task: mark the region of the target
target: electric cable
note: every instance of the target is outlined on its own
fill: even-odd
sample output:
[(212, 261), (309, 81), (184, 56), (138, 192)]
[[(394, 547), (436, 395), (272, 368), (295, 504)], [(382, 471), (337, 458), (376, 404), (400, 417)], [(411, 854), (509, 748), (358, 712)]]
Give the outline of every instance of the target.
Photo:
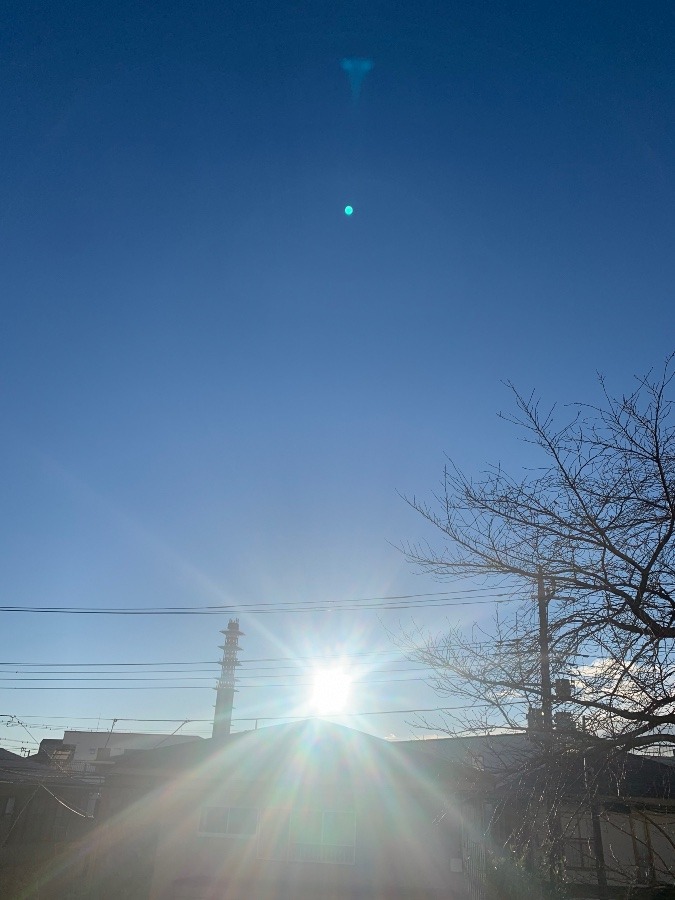
[[(365, 598), (345, 599), (333, 602), (295, 601), (258, 602), (211, 606), (100, 607), (70, 606), (32, 606), (10, 605), (0, 606), (0, 612), (72, 615), (118, 615), (122, 616), (185, 615), (218, 615), (242, 612), (251, 615), (309, 612), (361, 610), (399, 610), (415, 608), (444, 608), (515, 602), (518, 598), (511, 592), (491, 592), (486, 589), (478, 588), (453, 591)], [(466, 599), (447, 599), (452, 596)]]

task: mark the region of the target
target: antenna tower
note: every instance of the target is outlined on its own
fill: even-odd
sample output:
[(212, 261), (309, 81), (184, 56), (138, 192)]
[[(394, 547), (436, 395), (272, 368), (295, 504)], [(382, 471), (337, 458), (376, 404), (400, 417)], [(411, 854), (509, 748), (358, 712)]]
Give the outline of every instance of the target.
[(230, 734), (235, 691), (236, 669), (240, 664), (238, 659), (239, 647), (239, 637), (244, 634), (239, 628), (239, 619), (229, 619), (228, 628), (221, 631), (225, 638), (224, 644), (219, 646), (223, 652), (221, 663), (221, 673), (216, 688), (216, 701), (212, 737), (217, 738), (226, 737)]

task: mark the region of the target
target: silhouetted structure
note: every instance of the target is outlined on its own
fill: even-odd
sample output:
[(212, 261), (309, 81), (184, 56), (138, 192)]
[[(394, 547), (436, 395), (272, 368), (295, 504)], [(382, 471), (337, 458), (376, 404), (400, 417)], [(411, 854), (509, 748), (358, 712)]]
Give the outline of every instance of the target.
[(490, 777), (472, 767), (437, 756), (421, 741), (406, 747), (326, 721), (306, 721), (234, 733), (228, 737), (127, 754), (116, 763), (105, 785), (87, 896), (107, 900), (313, 900), (468, 900), (462, 855), (462, 834), (473, 833), (473, 811), (491, 785)]
[(221, 674), (216, 689), (216, 701), (212, 737), (217, 738), (225, 737), (230, 734), (235, 690), (236, 668), (239, 664), (238, 655), (240, 648), (238, 642), (243, 633), (239, 628), (239, 619), (230, 619), (227, 629), (220, 631), (225, 637), (224, 645), (219, 645), (223, 652), (221, 663)]

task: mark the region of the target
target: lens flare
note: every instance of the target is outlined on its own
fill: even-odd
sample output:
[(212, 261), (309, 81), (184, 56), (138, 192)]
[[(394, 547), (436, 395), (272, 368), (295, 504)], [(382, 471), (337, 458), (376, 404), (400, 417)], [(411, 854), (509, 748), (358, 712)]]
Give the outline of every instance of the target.
[(344, 207), (344, 212), (346, 216), (350, 216), (353, 214), (354, 210), (352, 206), (348, 205)]
[(314, 673), (313, 686), (313, 692), (310, 705), (322, 715), (336, 714), (345, 710), (349, 699), (351, 679), (342, 668), (320, 669)]

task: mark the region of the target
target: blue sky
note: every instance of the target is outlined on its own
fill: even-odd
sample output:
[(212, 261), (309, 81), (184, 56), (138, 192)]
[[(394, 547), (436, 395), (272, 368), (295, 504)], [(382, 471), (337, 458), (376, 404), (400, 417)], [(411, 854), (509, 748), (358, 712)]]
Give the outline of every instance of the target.
[[(619, 391), (673, 350), (675, 15), (669, 3), (374, 4), (246, 2), (163, 3), (145, 11), (134, 4), (17, 4), (0, 33), (0, 305), (1, 474), (0, 577), (5, 605), (128, 607), (348, 599), (439, 590), (442, 586), (410, 570), (392, 545), (427, 535), (396, 492), (427, 495), (439, 484), (445, 452), (472, 472), (493, 461), (516, 469), (525, 459), (523, 446), (496, 414), (510, 405), (505, 379), (556, 403), (597, 400), (596, 371)], [(3, 613), (5, 661), (65, 663), (213, 660), (226, 617), (83, 617)], [(266, 660), (274, 687), (242, 687), (236, 703), (241, 717), (298, 713), (309, 689), (284, 687), (285, 658), (392, 650), (387, 633), (414, 619), (439, 630), (448, 614), (470, 622), (487, 614), (483, 608), (250, 615), (241, 612), (246, 660)], [(96, 724), (79, 716), (209, 718), (213, 696), (205, 680), (197, 690), (16, 691), (0, 685), (0, 710), (38, 725), (59, 714), (65, 725)], [(420, 681), (391, 682), (368, 671), (371, 684), (355, 687), (352, 710), (407, 709), (439, 702)], [(355, 53), (375, 61), (355, 109), (339, 59)], [(349, 720), (376, 733), (410, 734), (409, 715)], [(29, 740), (25, 732), (0, 729), (0, 739)]]

